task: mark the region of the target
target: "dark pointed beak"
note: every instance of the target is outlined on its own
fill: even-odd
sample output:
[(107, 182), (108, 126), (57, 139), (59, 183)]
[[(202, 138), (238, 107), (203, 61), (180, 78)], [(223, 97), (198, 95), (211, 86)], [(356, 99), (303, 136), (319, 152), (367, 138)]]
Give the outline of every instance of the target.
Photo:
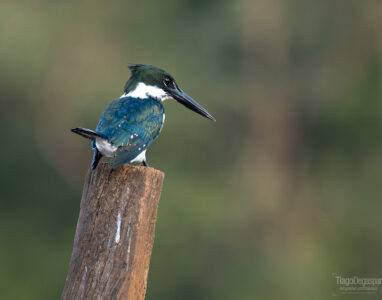
[(173, 88), (168, 88), (167, 91), (176, 101), (185, 106), (191, 110), (211, 120), (216, 121), (216, 119), (205, 109), (190, 97), (185, 93), (179, 89), (177, 88), (171, 89)]

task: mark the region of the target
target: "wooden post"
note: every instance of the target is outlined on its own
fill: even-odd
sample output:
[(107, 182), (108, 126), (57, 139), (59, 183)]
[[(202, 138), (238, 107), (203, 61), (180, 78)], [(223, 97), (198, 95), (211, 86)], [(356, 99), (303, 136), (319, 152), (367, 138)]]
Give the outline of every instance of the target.
[(65, 285), (61, 299), (66, 300), (118, 299), (143, 300), (145, 296), (148, 272), (153, 243), (157, 212), (164, 176), (162, 172), (149, 167), (124, 166), (111, 170), (105, 162), (98, 166), (96, 170), (88, 173), (84, 186), (72, 255)]

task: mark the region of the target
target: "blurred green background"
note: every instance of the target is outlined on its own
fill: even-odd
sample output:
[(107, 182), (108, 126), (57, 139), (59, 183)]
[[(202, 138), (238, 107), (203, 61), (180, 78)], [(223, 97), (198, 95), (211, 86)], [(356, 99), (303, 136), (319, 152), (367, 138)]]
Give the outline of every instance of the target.
[[(146, 299), (309, 299), (350, 298), (339, 293), (334, 275), (368, 277), (382, 277), (382, 200), (382, 1), (280, 0), (214, 0), (112, 1), (25, 1), (2, 0), (0, 6), (1, 173), (0, 178), (0, 299), (58, 299), (62, 291), (70, 258), (84, 179), (91, 160), (90, 142), (71, 133), (68, 129), (79, 126), (94, 128), (107, 103), (121, 95), (123, 86), (130, 74), (126, 67), (128, 62), (153, 64), (170, 72), (186, 92), (210, 111), (217, 119), (216, 124), (204, 119), (174, 102), (166, 102), (166, 124), (160, 137), (151, 147), (147, 157), (150, 165), (165, 172), (166, 176), (160, 206)], [(354, 295), (351, 299), (381, 297), (380, 290), (376, 296)]]

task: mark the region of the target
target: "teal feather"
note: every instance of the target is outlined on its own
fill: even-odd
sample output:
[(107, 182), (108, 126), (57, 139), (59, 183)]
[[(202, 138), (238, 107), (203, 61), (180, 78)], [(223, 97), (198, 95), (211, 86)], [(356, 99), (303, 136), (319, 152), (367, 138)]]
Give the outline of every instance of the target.
[(123, 164), (128, 163), (149, 147), (158, 135), (163, 125), (164, 117), (164, 108), (161, 102), (152, 98), (139, 99), (141, 98), (123, 97), (111, 102), (106, 108), (95, 131), (103, 135), (110, 143), (119, 148), (110, 162), (110, 167), (116, 167)]

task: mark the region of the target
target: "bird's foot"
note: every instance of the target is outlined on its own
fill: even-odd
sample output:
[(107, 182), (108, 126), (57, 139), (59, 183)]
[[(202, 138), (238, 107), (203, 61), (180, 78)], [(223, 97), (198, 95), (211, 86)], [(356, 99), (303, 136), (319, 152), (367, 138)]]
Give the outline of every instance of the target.
[(149, 167), (149, 166), (146, 160), (143, 160), (142, 163), (143, 166), (148, 167)]

